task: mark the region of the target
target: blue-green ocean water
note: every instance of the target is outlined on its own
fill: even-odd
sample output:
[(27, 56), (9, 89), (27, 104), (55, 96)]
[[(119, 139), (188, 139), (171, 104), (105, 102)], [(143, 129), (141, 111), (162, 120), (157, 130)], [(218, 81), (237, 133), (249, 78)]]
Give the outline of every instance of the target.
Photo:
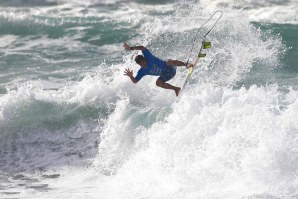
[[(1, 0), (0, 6), (0, 198), (7, 198), (298, 198), (298, 99), (298, 4), (297, 0), (277, 1), (141, 1), (101, 0), (75, 1), (67, 0)], [(139, 68), (132, 60), (138, 52), (126, 52), (122, 46), (123, 42), (133, 45), (145, 45), (156, 55), (163, 59), (187, 60), (194, 36), (201, 24), (219, 9), (223, 11), (223, 16), (208, 37), (213, 48), (206, 50), (207, 57), (201, 60), (182, 96), (178, 100), (172, 91), (163, 90), (155, 86), (156, 77), (145, 77), (135, 86), (123, 73), (125, 68), (130, 67), (136, 73)], [(181, 66), (171, 84), (181, 86), (187, 73), (186, 69)], [(195, 43), (195, 51), (190, 55), (193, 60), (200, 43), (199, 38)], [(200, 38), (214, 20), (198, 34)]]

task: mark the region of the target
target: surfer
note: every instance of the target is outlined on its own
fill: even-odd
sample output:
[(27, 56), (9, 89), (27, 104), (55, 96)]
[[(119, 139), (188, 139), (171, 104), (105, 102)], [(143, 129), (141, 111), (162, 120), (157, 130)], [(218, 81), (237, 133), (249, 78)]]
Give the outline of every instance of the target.
[(159, 77), (156, 82), (156, 85), (161, 88), (174, 90), (176, 94), (176, 96), (178, 96), (181, 89), (180, 87), (177, 87), (170, 84), (166, 82), (172, 79), (176, 74), (176, 66), (185, 66), (186, 68), (193, 67), (193, 65), (188, 63), (183, 62), (178, 60), (172, 60), (170, 59), (166, 61), (164, 61), (151, 54), (151, 53), (148, 49), (143, 46), (137, 46), (131, 47), (125, 43), (124, 43), (123, 47), (127, 50), (141, 50), (143, 54), (144, 55), (137, 55), (135, 59), (135, 62), (141, 67), (134, 78), (133, 74), (133, 70), (129, 68), (125, 69), (124, 74), (125, 75), (129, 77), (133, 83), (137, 83), (140, 79), (146, 75), (159, 76)]

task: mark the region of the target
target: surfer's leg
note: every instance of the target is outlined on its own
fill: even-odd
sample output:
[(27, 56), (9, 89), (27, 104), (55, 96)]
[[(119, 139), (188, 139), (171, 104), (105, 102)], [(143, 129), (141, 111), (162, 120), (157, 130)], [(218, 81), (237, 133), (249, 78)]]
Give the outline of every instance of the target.
[(176, 60), (168, 59), (166, 62), (168, 66), (173, 66), (171, 67), (176, 66), (186, 66), (187, 63), (183, 62), (184, 61)]
[(166, 83), (168, 81), (172, 79), (176, 74), (176, 67), (168, 66), (168, 67), (162, 74), (158, 79), (156, 82), (156, 85), (159, 87), (166, 89), (170, 89), (175, 91), (176, 95), (177, 96), (178, 96), (181, 89), (181, 88), (173, 86), (173, 85)]
[(174, 60), (168, 59), (170, 60), (166, 60), (168, 61), (166, 62), (168, 66), (174, 67), (178, 66), (179, 67), (186, 67), (187, 69), (194, 66), (192, 65), (194, 64), (187, 63), (189, 62), (185, 62), (178, 60)]
[(170, 89), (175, 91), (176, 95), (177, 96), (178, 96), (181, 89), (182, 88), (178, 87), (172, 85), (168, 83), (166, 83), (161, 80), (160, 79), (159, 77), (156, 82), (156, 85), (159, 87), (166, 89)]

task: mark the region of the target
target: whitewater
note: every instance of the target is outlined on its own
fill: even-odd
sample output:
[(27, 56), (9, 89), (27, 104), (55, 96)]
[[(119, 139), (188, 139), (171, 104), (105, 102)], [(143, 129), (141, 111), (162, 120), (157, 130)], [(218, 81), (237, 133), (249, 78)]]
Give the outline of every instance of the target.
[[(0, 199), (25, 198), (66, 199), (72, 198), (109, 199), (127, 198), (150, 199), (182, 198), (197, 199), (298, 199), (298, 99), (298, 2), (294, 0), (280, 1), (276, 0), (174, 1), (157, 0), (153, 1), (97, 0), (1, 0), (0, 8)], [(206, 58), (201, 59), (189, 83), (178, 99), (173, 92), (156, 87), (156, 77), (147, 76), (135, 85), (123, 73), (128, 66), (136, 73), (139, 67), (132, 59), (138, 52), (126, 52), (122, 46), (123, 42), (133, 45), (144, 45), (155, 55), (163, 59), (178, 59), (186, 62), (197, 28), (217, 10), (222, 10), (224, 14), (208, 37), (213, 47), (208, 49)], [(187, 74), (187, 69), (180, 67), (170, 84), (181, 86)], [(196, 49), (190, 58), (193, 62), (201, 41), (196, 39)], [(199, 37), (203, 37), (211, 22), (200, 32)]]

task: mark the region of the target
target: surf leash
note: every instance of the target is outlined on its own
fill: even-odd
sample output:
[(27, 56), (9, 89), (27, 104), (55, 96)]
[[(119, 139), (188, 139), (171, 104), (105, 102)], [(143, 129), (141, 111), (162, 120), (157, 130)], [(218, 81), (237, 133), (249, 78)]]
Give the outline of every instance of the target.
[[(209, 19), (204, 22), (198, 29), (196, 34), (195, 35), (190, 53), (189, 52), (189, 56), (186, 63), (188, 64), (195, 45), (195, 43), (198, 37), (198, 35), (201, 29), (217, 14), (215, 13), (220, 13), (220, 15), (212, 26), (207, 32), (204, 36), (203, 39), (204, 42), (205, 40), (208, 35), (213, 29), (222, 16), (223, 14), (224, 13), (220, 10), (218, 10), (214, 12)], [(209, 48), (211, 47), (211, 43), (209, 41)]]

